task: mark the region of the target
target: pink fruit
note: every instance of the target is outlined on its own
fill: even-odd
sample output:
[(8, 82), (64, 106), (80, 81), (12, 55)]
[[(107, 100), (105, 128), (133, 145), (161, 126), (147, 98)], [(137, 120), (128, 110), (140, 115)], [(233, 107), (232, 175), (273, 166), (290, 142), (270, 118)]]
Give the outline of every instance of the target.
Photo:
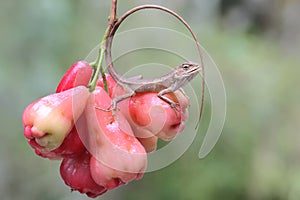
[(182, 132), (185, 126), (188, 116), (188, 99), (182, 90), (177, 90), (176, 92), (169, 94), (164, 95), (169, 98), (179, 105), (175, 109), (171, 108), (169, 104), (157, 97), (157, 93), (147, 93), (137, 94), (131, 98), (127, 102), (126, 100), (120, 103), (119, 104), (120, 109), (130, 123), (136, 137), (141, 138), (148, 138), (147, 145), (155, 147), (155, 145), (150, 142), (151, 140), (155, 143), (155, 139), (150, 137), (156, 136), (164, 140), (168, 141), (173, 139), (178, 133)]
[(54, 94), (49, 95), (38, 100), (34, 102), (27, 106), (23, 114), (24, 134), (26, 138), (30, 140), (34, 140), (38, 145), (42, 147), (37, 149), (41, 152), (46, 153), (58, 148), (72, 129), (74, 123), (80, 116), (83, 112), (88, 98), (90, 93), (89, 93), (87, 88), (83, 86), (79, 86), (71, 89), (60, 93)]
[(138, 138), (136, 139), (138, 139), (145, 149), (147, 153), (150, 153), (156, 150), (157, 146), (157, 143), (158, 137), (154, 136), (150, 136), (152, 137), (140, 138), (142, 137)]
[(100, 109), (108, 109), (111, 103), (111, 99), (105, 91), (98, 86), (95, 91), (90, 95), (85, 112), (88, 128), (89, 145), (88, 149), (92, 154), (91, 162), (90, 164), (92, 176), (96, 183), (103, 186), (108, 189), (112, 189), (120, 184), (127, 183), (130, 181), (141, 178), (142, 175), (146, 167), (147, 159), (145, 149), (134, 136), (130, 127), (127, 121), (124, 117), (121, 112), (118, 112), (114, 119), (112, 119), (112, 113)]

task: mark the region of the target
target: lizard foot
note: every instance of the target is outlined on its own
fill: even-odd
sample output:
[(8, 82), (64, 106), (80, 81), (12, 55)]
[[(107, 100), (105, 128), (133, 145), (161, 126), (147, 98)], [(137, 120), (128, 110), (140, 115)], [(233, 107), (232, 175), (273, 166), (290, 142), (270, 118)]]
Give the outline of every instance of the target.
[(170, 104), (170, 106), (174, 111), (177, 118), (178, 118), (179, 115), (177, 114), (181, 112), (181, 107), (179, 103), (176, 103), (174, 102)]
[(107, 112), (113, 111), (112, 110), (111, 106), (112, 107), (111, 105), (108, 109), (107, 107), (107, 109), (101, 108), (97, 106), (95, 106), (96, 109)]
[(112, 112), (111, 121), (110, 119), (111, 122), (109, 123), (113, 123), (115, 121), (116, 111), (119, 110), (117, 107), (115, 109), (112, 103), (107, 109), (101, 108), (97, 106), (95, 106), (96, 109), (106, 112)]

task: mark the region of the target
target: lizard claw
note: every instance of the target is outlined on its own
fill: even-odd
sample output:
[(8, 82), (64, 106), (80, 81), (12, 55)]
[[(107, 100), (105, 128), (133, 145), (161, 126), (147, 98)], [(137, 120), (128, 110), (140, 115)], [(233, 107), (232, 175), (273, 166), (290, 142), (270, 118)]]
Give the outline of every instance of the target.
[(177, 118), (178, 118), (178, 113), (182, 112), (181, 111), (181, 107), (179, 103), (176, 103), (174, 102), (170, 104), (170, 106), (174, 111)]
[(106, 109), (98, 107), (99, 106), (95, 106), (96, 109), (103, 111), (108, 112), (112, 111), (112, 107), (111, 109), (112, 106), (108, 106), (110, 107)]
[(97, 106), (95, 106), (96, 109), (106, 112), (112, 112), (111, 121), (110, 123), (113, 123), (115, 121), (116, 111), (118, 109), (117, 106), (114, 106), (113, 102), (107, 109), (101, 108)]

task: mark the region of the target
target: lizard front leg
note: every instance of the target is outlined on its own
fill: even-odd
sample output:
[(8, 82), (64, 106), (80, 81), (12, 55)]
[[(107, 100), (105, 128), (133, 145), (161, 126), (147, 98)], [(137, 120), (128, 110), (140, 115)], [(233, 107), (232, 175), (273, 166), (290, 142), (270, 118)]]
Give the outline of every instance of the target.
[(128, 93), (118, 96), (112, 99), (111, 105), (106, 109), (97, 107), (96, 108), (107, 112), (112, 111), (112, 117), (113, 119), (116, 113), (117, 107), (117, 103), (131, 97), (135, 95), (134, 89), (133, 91), (132, 89), (128, 87), (124, 87), (122, 88), (126, 88), (125, 91), (129, 91)]
[[(164, 95), (168, 93), (174, 92), (175, 91), (173, 87), (168, 87), (170, 88), (167, 88), (163, 90), (160, 91), (157, 96), (161, 99), (169, 104), (171, 108), (174, 108), (172, 109), (179, 111), (175, 108), (180, 105), (177, 104), (179, 103), (176, 103), (172, 100), (167, 97), (163, 96)], [(177, 113), (176, 114), (177, 116)]]
[(135, 94), (134, 90), (130, 90), (129, 92), (123, 95), (115, 97), (112, 101), (111, 108), (112, 106), (112, 115), (114, 118), (115, 114), (115, 113), (117, 109), (117, 103), (131, 97), (135, 95)]

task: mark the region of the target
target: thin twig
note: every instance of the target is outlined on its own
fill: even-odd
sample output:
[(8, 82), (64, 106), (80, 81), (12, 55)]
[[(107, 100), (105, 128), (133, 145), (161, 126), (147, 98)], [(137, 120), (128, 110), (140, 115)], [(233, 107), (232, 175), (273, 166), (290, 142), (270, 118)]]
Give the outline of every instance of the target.
[(110, 31), (114, 25), (117, 20), (117, 14), (116, 16), (117, 8), (117, 0), (112, 0), (111, 11), (110, 10), (109, 25), (108, 29), (109, 33)]

